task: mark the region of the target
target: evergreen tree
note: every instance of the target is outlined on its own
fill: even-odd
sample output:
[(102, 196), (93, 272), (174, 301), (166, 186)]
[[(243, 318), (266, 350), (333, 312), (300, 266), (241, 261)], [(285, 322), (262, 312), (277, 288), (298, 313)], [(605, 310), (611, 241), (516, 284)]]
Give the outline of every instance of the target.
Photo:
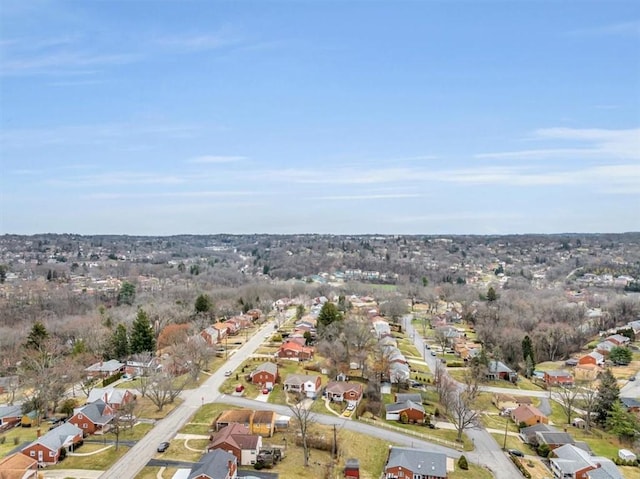
[(326, 302), (322, 307), (319, 313), (318, 318), (318, 323), (325, 327), (336, 321), (341, 320), (342, 316), (340, 312), (337, 308), (335, 304), (331, 302)]
[(468, 462), (465, 456), (463, 455), (459, 457), (458, 463), (458, 467), (462, 470), (468, 470), (469, 466), (468, 467)]
[(526, 361), (525, 377), (529, 378), (532, 376), (535, 369), (535, 364), (531, 356), (527, 356)]
[(296, 306), (296, 320), (301, 320), (304, 315), (305, 311), (304, 305), (300, 304)]
[(208, 294), (200, 294), (197, 298), (195, 302), (195, 311), (198, 313), (206, 313), (210, 311), (212, 307), (212, 302)]
[(120, 290), (117, 297), (117, 301), (118, 305), (126, 304), (131, 306), (134, 302), (136, 293), (135, 285), (127, 281), (124, 281), (121, 286)]
[(631, 350), (625, 347), (616, 346), (611, 349), (609, 356), (609, 359), (616, 365), (628, 365), (632, 361), (633, 357)]
[(597, 421), (601, 424), (606, 424), (609, 415), (614, 405), (619, 400), (619, 389), (617, 382), (610, 369), (607, 369), (600, 374), (600, 384), (598, 390), (596, 401), (595, 410), (597, 414)]
[(140, 308), (132, 325), (132, 328), (130, 340), (130, 350), (132, 354), (135, 354), (145, 352), (155, 352), (155, 340), (152, 327), (145, 311), (141, 308)]
[(49, 336), (49, 334), (42, 322), (36, 321), (33, 326), (27, 338), (25, 345), (26, 348), (36, 350), (41, 349), (44, 343)]
[(528, 358), (531, 358), (531, 360), (535, 365), (534, 354), (533, 345), (531, 340), (529, 336), (527, 335), (523, 338), (522, 343), (522, 348), (523, 358), (526, 362)]
[(631, 442), (636, 434), (636, 431), (640, 430), (640, 425), (636, 416), (632, 413), (627, 411), (619, 400), (614, 402), (608, 416), (606, 424), (609, 431), (617, 436), (622, 441), (626, 441)]
[(3, 264), (0, 264), (0, 284), (4, 283), (6, 279), (6, 276), (8, 269), (7, 265)]
[(119, 359), (123, 359), (127, 357), (130, 353), (130, 349), (128, 336), (126, 327), (121, 323), (119, 323), (116, 328), (111, 338), (111, 351), (113, 357)]
[(496, 301), (497, 299), (497, 294), (494, 288), (490, 286), (488, 289), (486, 297), (487, 301), (492, 302)]

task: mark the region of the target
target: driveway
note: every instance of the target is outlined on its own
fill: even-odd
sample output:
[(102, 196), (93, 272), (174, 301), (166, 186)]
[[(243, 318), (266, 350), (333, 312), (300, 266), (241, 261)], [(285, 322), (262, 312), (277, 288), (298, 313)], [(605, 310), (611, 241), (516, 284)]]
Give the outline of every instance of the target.
[(79, 479), (98, 479), (104, 471), (89, 470), (71, 469), (59, 469), (55, 470), (43, 470), (38, 474), (44, 474), (43, 479), (64, 479), (68, 478)]

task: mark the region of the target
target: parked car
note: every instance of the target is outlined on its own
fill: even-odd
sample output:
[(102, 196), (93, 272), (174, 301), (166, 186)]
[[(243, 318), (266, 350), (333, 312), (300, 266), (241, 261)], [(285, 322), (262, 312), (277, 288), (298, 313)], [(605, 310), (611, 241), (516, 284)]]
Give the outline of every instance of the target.
[(634, 375), (630, 377), (629, 376), (629, 381), (634, 381), (636, 380), (636, 376)]
[(431, 356), (435, 356), (434, 357), (437, 355), (435, 351), (431, 351)]
[(232, 371), (231, 370), (227, 370), (227, 372), (226, 370), (224, 374), (225, 376), (226, 377), (230, 377), (232, 375)]
[(521, 451), (517, 449), (508, 449), (507, 451), (510, 455), (520, 457), (524, 457), (524, 453)]
[(238, 384), (235, 388), (235, 392), (239, 393), (244, 391), (245, 388), (244, 387), (242, 384)]
[(347, 411), (353, 411), (355, 408), (355, 404), (351, 403), (352, 404), (349, 404), (346, 408)]
[(262, 394), (269, 394), (270, 390), (267, 388), (263, 388), (262, 390)]
[(169, 448), (170, 444), (169, 442), (163, 442), (159, 444), (157, 448), (157, 452), (164, 452)]

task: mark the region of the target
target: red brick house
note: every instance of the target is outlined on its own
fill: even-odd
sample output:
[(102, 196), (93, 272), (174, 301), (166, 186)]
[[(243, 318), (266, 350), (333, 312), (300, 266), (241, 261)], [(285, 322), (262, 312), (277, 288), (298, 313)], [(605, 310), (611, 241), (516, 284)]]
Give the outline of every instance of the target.
[(333, 381), (328, 383), (325, 389), (325, 393), (328, 399), (338, 402), (346, 401), (349, 402), (355, 402), (359, 401), (363, 393), (363, 387), (362, 383), (355, 382)]
[(596, 351), (594, 351), (581, 357), (580, 357), (578, 361), (578, 365), (595, 365), (600, 366), (604, 365), (605, 360), (604, 356)]
[(547, 386), (574, 386), (574, 379), (570, 372), (563, 370), (557, 370), (553, 371), (544, 371), (544, 381)]
[(262, 364), (255, 369), (250, 375), (251, 382), (258, 385), (269, 388), (274, 386), (277, 382), (279, 377), (278, 374), (278, 366), (274, 363), (268, 362)]
[(391, 420), (400, 421), (405, 414), (409, 423), (420, 423), (424, 422), (425, 416), (425, 410), (422, 404), (417, 403), (410, 400), (407, 401), (386, 405), (386, 420)]
[(359, 463), (358, 459), (352, 458), (346, 460), (344, 471), (344, 479), (360, 479)]
[(67, 422), (49, 431), (22, 449), (21, 453), (37, 461), (39, 466), (42, 467), (49, 465), (53, 465), (57, 463), (62, 449), (70, 451), (83, 442), (83, 434), (81, 429), (74, 425)]
[(87, 403), (92, 403), (98, 400), (102, 400), (113, 409), (117, 410), (136, 399), (136, 397), (131, 390), (118, 388), (109, 387), (107, 388), (93, 388), (89, 393)]
[(384, 477), (387, 479), (410, 479), (414, 478), (435, 479), (445, 479), (448, 477), (447, 470), (447, 455), (440, 453), (435, 453), (417, 449), (391, 446), (389, 449), (389, 455), (384, 468)]
[(68, 422), (75, 425), (83, 431), (84, 436), (92, 435), (98, 432), (105, 432), (109, 425), (114, 420), (114, 409), (108, 405), (101, 399), (77, 409)]
[(255, 464), (258, 452), (262, 446), (262, 437), (258, 435), (254, 435), (250, 434), (249, 428), (240, 424), (230, 424), (213, 435), (207, 448), (208, 453), (215, 450), (222, 450), (233, 454), (241, 465), (251, 465)]
[(219, 343), (220, 339), (219, 337), (219, 333), (218, 329), (214, 328), (213, 326), (209, 326), (199, 333), (200, 335), (205, 341), (209, 346), (213, 346)]
[(290, 359), (304, 360), (308, 360), (312, 358), (314, 354), (314, 348), (310, 347), (302, 346), (294, 342), (284, 342), (280, 347), (276, 354), (279, 358)]

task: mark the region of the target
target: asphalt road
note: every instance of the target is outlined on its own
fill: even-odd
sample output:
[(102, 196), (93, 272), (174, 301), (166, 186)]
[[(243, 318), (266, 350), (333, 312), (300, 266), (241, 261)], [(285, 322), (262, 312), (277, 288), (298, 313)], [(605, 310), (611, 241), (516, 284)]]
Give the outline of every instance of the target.
[(117, 479), (132, 478), (136, 476), (156, 453), (157, 445), (161, 442), (171, 440), (197, 410), (205, 403), (215, 402), (219, 395), (218, 390), (225, 380), (224, 371), (230, 369), (234, 370), (270, 336), (274, 331), (273, 323), (267, 323), (242, 346), (233, 354), (229, 357), (226, 364), (212, 375), (200, 388), (193, 390), (185, 390), (181, 396), (184, 401), (162, 420), (157, 422), (154, 428), (147, 434), (108, 470), (101, 475), (99, 479)]
[[(494, 439), (484, 428), (476, 427), (465, 429), (466, 435), (474, 442), (475, 450), (471, 453), (465, 453), (468, 460), (472, 463), (483, 465), (491, 470), (496, 479), (511, 479), (523, 477), (519, 471)], [(406, 335), (412, 337), (415, 347), (420, 351), (424, 358), (426, 363), (433, 373), (435, 369), (437, 358), (426, 353), (425, 342), (418, 332), (415, 331), (411, 323), (411, 315), (408, 315), (403, 318)], [(515, 391), (510, 390), (511, 394)]]

